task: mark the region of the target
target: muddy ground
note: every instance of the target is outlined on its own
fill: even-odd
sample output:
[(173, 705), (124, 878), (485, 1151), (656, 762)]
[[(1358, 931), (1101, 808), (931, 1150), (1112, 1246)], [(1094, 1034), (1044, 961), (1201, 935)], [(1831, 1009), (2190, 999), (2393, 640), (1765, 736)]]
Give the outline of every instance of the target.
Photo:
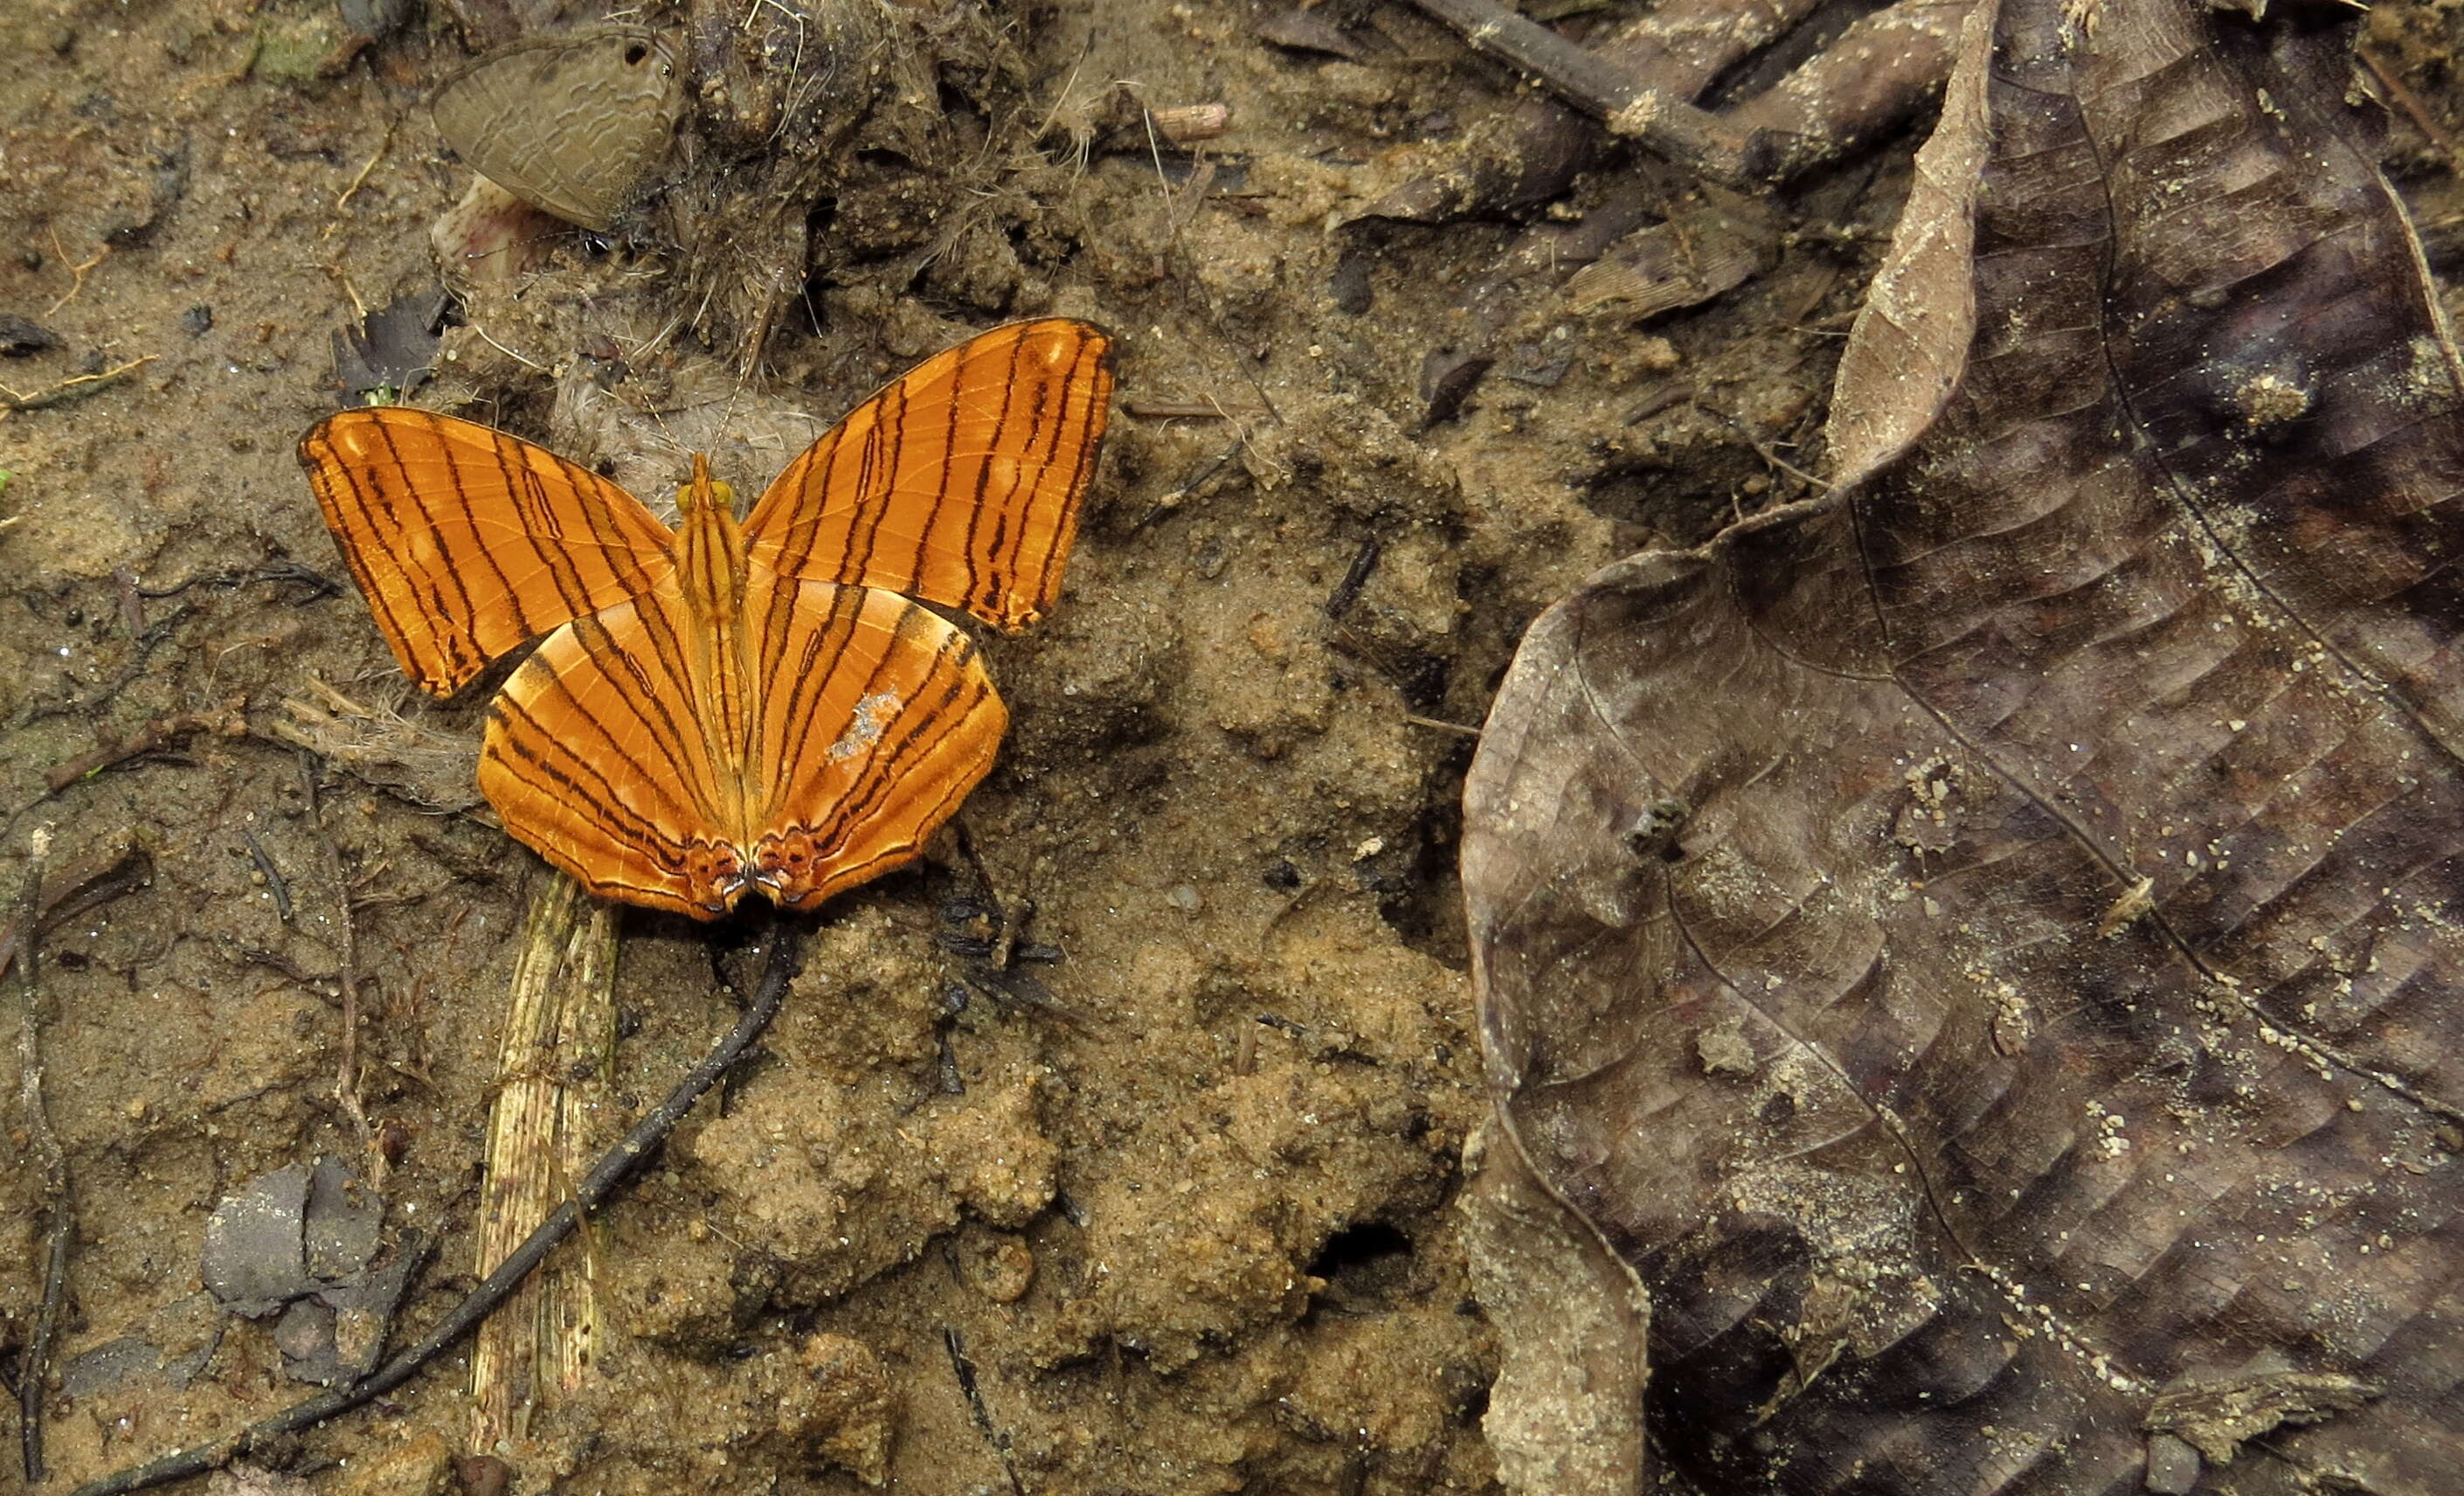
[[(1758, 273), (1714, 301), (1639, 323), (1630, 304), (1567, 294), (1564, 264), (1495, 279), (1521, 224), (1347, 221), (1520, 96), (1514, 81), (1408, 8), (1338, 0), (1291, 20), (1246, 3), (1073, 0), (966, 19), (890, 7), (873, 47), (939, 60), (937, 93), (897, 99), (912, 150), (855, 143), (810, 218), (811, 264), (744, 369), (742, 330), (688, 304), (694, 269), (649, 228), (543, 243), (516, 285), (473, 291), (420, 401), (585, 448), (648, 497), (667, 495), (691, 446), (749, 486), (890, 373), (974, 330), (1023, 315), (1078, 315), (1119, 334), (1121, 402), (1061, 605), (1043, 627), (988, 647), (1015, 725), (1001, 762), (935, 857), (833, 904), (765, 1053), (593, 1227), (586, 1255), (608, 1318), (595, 1375), (499, 1449), (520, 1491), (827, 1490), (1350, 1493), (1494, 1489), (1480, 1421), (1496, 1353), (1469, 1290), (1453, 1202), (1464, 1140), (1484, 1113), (1453, 869), (1458, 786), (1491, 690), (1528, 619), (1599, 563), (1804, 491), (1837, 349), (1905, 185), (1905, 139), (1817, 174), (1757, 221)], [(510, 8), (435, 5), (363, 52), (310, 0), (8, 0), (0, 16), (0, 308), (57, 336), (0, 363), (10, 391), (59, 396), (1, 416), (0, 890), (17, 888), (30, 833), (53, 826), (55, 869), (133, 843), (151, 879), (44, 939), (42, 1039), (77, 1221), (49, 1429), (55, 1487), (231, 1428), (295, 1398), (266, 1321), (225, 1320), (198, 1294), (208, 1215), (247, 1178), (330, 1154), (381, 1179), (388, 1229), (440, 1239), (401, 1323), (428, 1324), (472, 1282), (473, 1201), (516, 933), (547, 869), (474, 810), (466, 774), (488, 691), (431, 705), (404, 683), (342, 567), (291, 452), (299, 431), (335, 407), (333, 331), (439, 278), (429, 231), (470, 180), (440, 153), (419, 100)], [(702, 928), (638, 913), (625, 920), (605, 1135), (657, 1096), (736, 1012)], [(319, 1490), (449, 1490), (471, 1436), (459, 1353), (404, 1392), (264, 1458)], [(16, 1151), (0, 1176), (0, 1346), (18, 1362), (38, 1299), (39, 1176)], [(1611, 154), (1531, 220), (1570, 224), (1639, 179), (1680, 218), (1704, 207), (1683, 177)], [(364, 1133), (336, 1097), (345, 898), (362, 975)], [(2441, 109), (2445, 20), (2383, 10), (2382, 53)], [(1477, 336), (1502, 357), (1459, 409), (1422, 363)], [(2396, 162), (2436, 220), (2450, 184), (2440, 146), (2400, 128)], [(986, 909), (1028, 909), (1010, 988), (982, 979)], [(1228, 105), (1228, 130), (1176, 148), (1138, 106)], [(297, 745), (320, 685), (382, 717)]]

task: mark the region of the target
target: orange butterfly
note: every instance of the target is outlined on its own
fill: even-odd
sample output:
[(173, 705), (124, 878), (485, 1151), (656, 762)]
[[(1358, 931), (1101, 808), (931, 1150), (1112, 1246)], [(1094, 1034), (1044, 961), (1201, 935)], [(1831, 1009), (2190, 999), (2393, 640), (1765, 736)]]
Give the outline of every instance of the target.
[(1110, 337), (1085, 322), (1050, 319), (1001, 326), (931, 359), (869, 398), (784, 469), (739, 525), (731, 492), (696, 454), (675, 534), (619, 487), (539, 447), (477, 424), (402, 407), (360, 408), (330, 417), (302, 437), (299, 456), (341, 549), (405, 671), (433, 696), (451, 695), (494, 659), (546, 634), (498, 694), (485, 731), (478, 782), (509, 831), (602, 896), (715, 919), (756, 887), (783, 907), (803, 909), (911, 860), (988, 770), (1007, 719), (971, 637), (922, 604), (958, 608), (1007, 631), (1036, 621), (1054, 599), (1110, 407)]

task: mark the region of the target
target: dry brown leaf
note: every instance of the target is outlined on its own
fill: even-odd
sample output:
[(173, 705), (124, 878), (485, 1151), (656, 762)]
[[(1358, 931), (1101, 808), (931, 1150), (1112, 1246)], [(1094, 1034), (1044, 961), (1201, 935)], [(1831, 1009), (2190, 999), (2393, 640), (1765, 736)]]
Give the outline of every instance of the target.
[(2377, 121), (2353, 73), (2348, 22), (2325, 7), (2272, 8), (2264, 22), (2182, 0), (2102, 7), (2014, 0), (1973, 23), (1919, 191), (1843, 366), (1832, 427), (1841, 487), (1738, 524), (1701, 550), (1631, 557), (1535, 623), (1497, 701), (1467, 787), (1463, 868), (1489, 1067), (1507, 1133), (1539, 1180), (1593, 1222), (1650, 1289), (1650, 1424), (1659, 1456), (1714, 1489), (1874, 1493), (2123, 1491), (2139, 1487), (2156, 1436), (2175, 1485), (2183, 1448), (2149, 1419), (2161, 1397), (2287, 1373), (2371, 1389), (2250, 1423), (2269, 1457), (2206, 1466), (2198, 1489), (2444, 1489), (2464, 1444), (2457, 1181), (2464, 782), (2456, 648), (2464, 388), (2411, 236), (2377, 166)]

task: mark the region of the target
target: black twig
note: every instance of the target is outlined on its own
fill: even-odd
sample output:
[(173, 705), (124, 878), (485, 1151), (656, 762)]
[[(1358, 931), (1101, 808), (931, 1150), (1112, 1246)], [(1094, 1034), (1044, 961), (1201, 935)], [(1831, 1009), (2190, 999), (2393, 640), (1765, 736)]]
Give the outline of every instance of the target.
[(1363, 540), (1345, 575), (1324, 605), (1324, 612), (1328, 618), (1339, 621), (1354, 603), (1374, 573), (1382, 554), (1382, 542), (1374, 533)]
[(1023, 1496), (1024, 1487), (1017, 1473), (1009, 1437), (995, 1425), (980, 1390), (977, 1369), (967, 1354), (961, 1331), (956, 1326), (944, 1325), (942, 1329), (944, 1343), (956, 1379), (969, 1406), (972, 1419), (1002, 1463), (1012, 1492)]
[(16, 918), (20, 938), (14, 957), (20, 1001), (20, 1096), (31, 1155), (40, 1172), (43, 1207), (46, 1217), (41, 1296), (33, 1331), (18, 1375), (23, 1471), (30, 1488), (45, 1480), (42, 1419), (45, 1389), (64, 1297), (67, 1259), (75, 1230), (66, 1155), (49, 1123), (43, 1089), (37, 962), (43, 881), (52, 837), (49, 826), (34, 830)]
[(5, 974), (29, 928), (45, 933), (81, 913), (145, 887), (150, 879), (150, 858), (124, 833), (98, 852), (71, 864), (53, 878), (38, 898), (35, 923), (30, 926), (20, 917), (0, 926), (0, 974)]
[(769, 960), (750, 1004), (729, 1033), (591, 1169), (563, 1202), (439, 1324), (360, 1383), (308, 1398), (223, 1440), (180, 1451), (76, 1487), (70, 1496), (117, 1496), (220, 1468), (277, 1437), (300, 1431), (373, 1400), (413, 1377), (424, 1365), (473, 1330), (518, 1288), (522, 1282), (574, 1228), (583, 1213), (597, 1209), (646, 1155), (658, 1147), (699, 1099), (757, 1041), (778, 1011), (801, 962), (802, 926), (783, 922), (774, 926)]
[(275, 904), (278, 917), (285, 925), (292, 922), (293, 909), (287, 881), (253, 831), (244, 830), (243, 835), (250, 857), (256, 869), (263, 877)]
[(1632, 139), (1656, 154), (1701, 176), (1740, 188), (1759, 186), (1772, 174), (1770, 148), (1683, 99), (1641, 84), (1632, 73), (1492, 0), (1418, 0), (1422, 9), (1461, 33), (1469, 45), (1526, 72), (1574, 106), (1601, 120), (1613, 134)]

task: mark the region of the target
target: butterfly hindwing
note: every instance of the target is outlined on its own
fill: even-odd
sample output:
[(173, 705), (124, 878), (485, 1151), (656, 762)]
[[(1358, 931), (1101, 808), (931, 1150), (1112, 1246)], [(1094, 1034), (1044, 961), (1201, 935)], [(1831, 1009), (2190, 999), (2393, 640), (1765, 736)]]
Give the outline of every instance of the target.
[(672, 584), (558, 627), (507, 681), (487, 722), (478, 782), (509, 830), (602, 896), (711, 917), (734, 901), (720, 887), (733, 872), (725, 807), (737, 802), (726, 778), (736, 769), (713, 762), (684, 660), (684, 610)]
[(790, 579), (885, 588), (971, 614), (1007, 631), (1035, 621), (1055, 598), (1109, 410), (1111, 383), (1110, 336), (1085, 322), (1048, 319), (995, 328), (917, 366), (872, 396), (787, 467), (767, 489), (746, 523), (754, 558)]
[(910, 861), (990, 769), (1007, 716), (971, 638), (925, 606), (881, 590), (780, 578), (758, 568), (748, 605), (757, 677), (762, 684), (753, 732), (759, 779), (747, 786), (754, 816), (751, 866), (782, 906), (803, 908)]
[(673, 567), (671, 532), (623, 489), (542, 449), (484, 426), (402, 406), (342, 411), (303, 436), (298, 451), (331, 530), (406, 673), (431, 694), (447, 696), (477, 675), (489, 661), (560, 626), (648, 590)]

